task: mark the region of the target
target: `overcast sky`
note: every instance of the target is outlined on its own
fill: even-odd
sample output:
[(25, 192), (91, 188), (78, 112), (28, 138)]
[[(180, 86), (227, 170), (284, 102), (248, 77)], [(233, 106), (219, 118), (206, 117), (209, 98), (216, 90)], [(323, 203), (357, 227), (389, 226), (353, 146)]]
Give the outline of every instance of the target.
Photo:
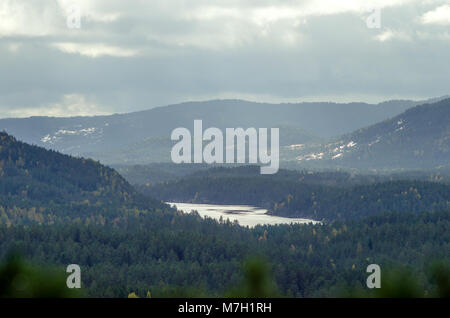
[[(361, 101), (374, 102), (396, 98), (418, 99), (450, 94), (450, 0), (381, 0), (377, 1), (351, 0), (271, 0), (122, 0), (67, 0), (0, 0), (0, 117), (21, 117), (35, 115), (63, 116), (104, 114), (129, 112), (183, 101), (231, 98), (273, 102), (296, 101)], [(77, 12), (81, 13), (80, 28), (77, 28)], [(381, 18), (378, 29), (377, 11)]]

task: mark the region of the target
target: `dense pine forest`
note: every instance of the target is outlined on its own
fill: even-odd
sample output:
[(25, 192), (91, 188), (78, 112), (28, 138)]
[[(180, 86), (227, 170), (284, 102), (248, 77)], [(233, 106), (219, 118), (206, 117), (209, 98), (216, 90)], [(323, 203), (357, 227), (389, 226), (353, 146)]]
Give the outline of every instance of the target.
[(20, 251), (29, 259), (40, 265), (60, 265), (62, 270), (69, 264), (74, 262), (80, 265), (83, 271), (83, 285), (88, 297), (124, 297), (133, 292), (144, 297), (149, 290), (154, 297), (182, 295), (199, 296), (221, 296), (234, 287), (239, 285), (242, 279), (241, 265), (249, 257), (264, 256), (269, 265), (279, 295), (301, 297), (323, 297), (342, 296), (349, 291), (364, 291), (367, 265), (375, 263), (386, 269), (406, 268), (414, 278), (420, 277), (417, 297), (432, 295), (436, 290), (431, 277), (427, 273), (435, 260), (450, 262), (449, 230), (450, 218), (448, 211), (433, 213), (407, 214), (387, 213), (358, 222), (345, 223), (335, 223), (328, 225), (260, 226), (250, 230), (231, 223), (220, 224), (212, 220), (205, 221), (196, 215), (186, 216), (166, 214), (150, 214), (139, 216), (130, 216), (120, 222), (107, 221), (104, 225), (84, 225), (75, 223), (55, 225), (0, 227), (0, 249), (4, 258), (6, 251), (15, 250)]
[[(16, 253), (35, 266), (56, 268), (64, 274), (67, 264), (79, 264), (82, 271), (82, 295), (90, 297), (126, 297), (132, 293), (142, 297), (218, 296), (241, 295), (235, 292), (245, 281), (244, 263), (252, 259), (260, 259), (267, 267), (270, 288), (264, 296), (317, 297), (352, 296), (378, 296), (365, 287), (367, 264), (379, 264), (392, 285), (399, 279), (409, 284), (409, 297), (445, 296), (445, 279), (438, 279), (432, 269), (439, 265), (440, 273), (448, 273), (450, 261), (450, 222), (448, 185), (444, 182), (434, 183), (423, 181), (400, 180), (384, 181), (336, 173), (282, 172), (272, 178), (258, 178), (239, 169), (256, 169), (252, 167), (199, 171), (199, 175), (147, 186), (142, 191), (164, 193), (166, 186), (179, 196), (198, 192), (206, 201), (214, 190), (223, 197), (248, 198), (257, 201), (266, 195), (268, 204), (278, 204), (277, 213), (289, 215), (291, 206), (317, 207), (317, 217), (326, 220), (323, 224), (307, 225), (257, 226), (251, 230), (233, 223), (201, 218), (198, 214), (184, 214), (149, 196), (141, 194), (114, 170), (91, 160), (76, 158), (22, 143), (2, 132), (0, 141), (0, 260), (5, 261), (10, 253)], [(318, 198), (309, 205), (300, 200), (313, 193)], [(213, 185), (214, 179), (223, 182), (223, 188)], [(401, 295), (394, 289), (383, 296)], [(344, 217), (338, 216), (342, 208)], [(234, 186), (234, 195), (229, 189)]]
[(175, 202), (210, 203), (219, 204), (249, 204), (267, 208), (271, 214), (282, 216), (308, 218), (325, 221), (357, 219), (385, 211), (410, 212), (445, 210), (450, 209), (450, 187), (447, 181), (441, 182), (434, 182), (412, 179), (406, 180), (396, 177), (376, 176), (352, 176), (348, 173), (334, 172), (325, 172), (317, 173), (282, 170), (274, 176), (259, 175), (258, 167), (251, 166), (232, 168), (215, 168), (204, 171), (199, 171), (189, 175), (172, 180), (137, 186), (144, 194), (166, 201)]
[(13, 137), (0, 132), (0, 223), (11, 225), (16, 224), (26, 224), (35, 221), (41, 224), (60, 222), (77, 219), (87, 219), (97, 222), (103, 222), (102, 217), (119, 217), (128, 211), (139, 208), (148, 210), (163, 209), (168, 209), (167, 205), (138, 194), (134, 188), (114, 170), (89, 159), (80, 159), (26, 144), (18, 141)]

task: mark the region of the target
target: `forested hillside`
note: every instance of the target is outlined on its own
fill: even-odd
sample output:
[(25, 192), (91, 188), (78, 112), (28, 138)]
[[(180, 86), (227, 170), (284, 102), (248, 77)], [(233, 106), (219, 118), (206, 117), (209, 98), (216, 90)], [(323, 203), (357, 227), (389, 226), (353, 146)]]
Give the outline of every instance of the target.
[(202, 119), (205, 127), (217, 127), (223, 129), (230, 127), (256, 128), (263, 127), (280, 127), (281, 145), (301, 144), (319, 141), (317, 137), (328, 138), (346, 133), (386, 119), (420, 103), (416, 101), (391, 101), (378, 104), (354, 103), (333, 103), (329, 102), (282, 104), (257, 103), (239, 100), (215, 100), (202, 102), (191, 102), (161, 107), (133, 113), (104, 116), (62, 118), (42, 117), (0, 119), (0, 130), (4, 130), (23, 141), (69, 154), (93, 158), (105, 164), (143, 164), (155, 162), (170, 162), (170, 152), (171, 144), (170, 135), (173, 129), (180, 127), (192, 128), (195, 119)]
[[(126, 226), (117, 227), (108, 222), (104, 225), (87, 225), (73, 224), (46, 226), (14, 227), (0, 226), (0, 259), (11, 249), (21, 250), (26, 257), (38, 264), (60, 266), (62, 272), (68, 264), (78, 263), (82, 270), (83, 292), (92, 297), (124, 297), (133, 292), (144, 298), (150, 290), (152, 297), (223, 296), (232, 288), (242, 289), (242, 264), (248, 257), (257, 256), (264, 257), (269, 264), (276, 290), (272, 295), (298, 297), (328, 297), (347, 296), (356, 291), (367, 296), (375, 294), (365, 287), (367, 265), (375, 263), (380, 265), (386, 278), (382, 281), (387, 283), (388, 272), (398, 268), (407, 269), (406, 274), (394, 276), (394, 284), (398, 283), (398, 294), (386, 292), (384, 296), (421, 297), (438, 295), (436, 282), (429, 272), (435, 260), (446, 262), (447, 273), (450, 265), (450, 215), (447, 211), (442, 213), (403, 214), (391, 213), (369, 218), (361, 222), (337, 223), (326, 225), (259, 226), (251, 230), (230, 223), (220, 224), (210, 219), (206, 221), (195, 215), (184, 216), (151, 214), (127, 217)], [(417, 281), (410, 294), (400, 288), (406, 283), (410, 287), (409, 280)]]
[(450, 144), (450, 99), (445, 99), (432, 104), (426, 104), (414, 107), (395, 117), (356, 131), (350, 134), (346, 134), (332, 141), (319, 145), (315, 145), (298, 150), (292, 150), (291, 154), (299, 163), (314, 166), (340, 167), (366, 169), (429, 169), (434, 168), (449, 170)]
[[(291, 180), (301, 180), (316, 183), (331, 185), (349, 186), (356, 184), (366, 184), (378, 182), (401, 180), (415, 180), (445, 183), (450, 184), (450, 171), (440, 169), (420, 170), (408, 170), (395, 172), (391, 171), (381, 173), (376, 171), (363, 173), (358, 173), (352, 169), (341, 169), (313, 170), (302, 169), (297, 165), (294, 164), (280, 169), (276, 175), (267, 176), (270, 178), (284, 177), (289, 176)], [(224, 174), (231, 174), (243, 176), (256, 176), (260, 175), (260, 168), (252, 165), (240, 164), (215, 164), (211, 165), (205, 164), (184, 164), (162, 163), (154, 163), (145, 165), (116, 165), (112, 166), (132, 185), (153, 185), (159, 182), (170, 181), (190, 175), (200, 176), (200, 172), (204, 171), (201, 176)], [(227, 168), (234, 168), (238, 168), (232, 171)]]
[(235, 168), (218, 168), (197, 172), (179, 179), (148, 185), (143, 185), (138, 187), (143, 193), (165, 201), (178, 202), (229, 204), (248, 204), (267, 208), (271, 214), (283, 216), (308, 218), (327, 221), (338, 220), (356, 219), (386, 211), (409, 212), (417, 212), (450, 209), (450, 186), (446, 183), (440, 183), (412, 180), (385, 180), (390, 178), (379, 176), (352, 176), (348, 173), (332, 172), (317, 173), (282, 170), (274, 176), (265, 176), (258, 173), (257, 167), (248, 166)]
[[(32, 264), (59, 269), (63, 274), (68, 264), (79, 264), (82, 271), (82, 294), (91, 297), (125, 297), (133, 292), (141, 296), (150, 294), (154, 297), (215, 296), (229, 295), (232, 290), (242, 291), (242, 266), (249, 257), (263, 257), (270, 268), (273, 287), (269, 296), (334, 297), (356, 292), (361, 295), (375, 295), (363, 287), (367, 277), (366, 266), (376, 262), (387, 274), (391, 269), (408, 267), (407, 275), (418, 278), (417, 283), (408, 295), (417, 297), (445, 295), (429, 271), (435, 260), (441, 261), (445, 274), (449, 267), (450, 220), (448, 210), (437, 211), (448, 192), (445, 184), (418, 182), (402, 197), (406, 184), (393, 182), (386, 190), (375, 191), (369, 186), (363, 193), (355, 192), (355, 197), (366, 192), (370, 203), (374, 201), (373, 195), (383, 193), (383, 202), (390, 197), (395, 204), (388, 206), (394, 210), (399, 206), (416, 212), (422, 203), (434, 211), (419, 213), (407, 212), (382, 212), (359, 220), (311, 225), (258, 226), (251, 229), (233, 223), (201, 218), (198, 214), (183, 214), (158, 201), (141, 196), (116, 172), (93, 161), (71, 157), (19, 142), (2, 132), (0, 148), (0, 260), (5, 260), (9, 252), (19, 253)], [(253, 176), (258, 167), (240, 167), (235, 169), (224, 169), (196, 171), (198, 180), (234, 181), (225, 185), (234, 187), (234, 193), (246, 190), (244, 197), (259, 199), (264, 184), (268, 189), (263, 195), (283, 194), (286, 186), (293, 185), (296, 191), (290, 201), (292, 205), (299, 203), (297, 195), (315, 189), (323, 213), (329, 201), (322, 201), (321, 195), (328, 197), (330, 189), (351, 189), (362, 181), (341, 173), (317, 174), (283, 171), (273, 179)], [(358, 209), (343, 198), (348, 213), (360, 213)], [(284, 195), (276, 202), (281, 211)], [(401, 197), (402, 201), (388, 193), (392, 190)], [(231, 194), (218, 187), (218, 194)], [(302, 178), (308, 182), (300, 188)], [(343, 186), (347, 181), (352, 180), (351, 185)], [(6, 290), (1, 285), (0, 294)]]
[(13, 137), (5, 133), (0, 133), (0, 223), (26, 223), (33, 219), (38, 220), (42, 223), (51, 222), (65, 218), (73, 219), (83, 216), (91, 216), (95, 219), (107, 216), (119, 215), (122, 208), (138, 207), (147, 209), (168, 208), (161, 203), (138, 194), (133, 187), (114, 170), (89, 159), (76, 158), (20, 142)]

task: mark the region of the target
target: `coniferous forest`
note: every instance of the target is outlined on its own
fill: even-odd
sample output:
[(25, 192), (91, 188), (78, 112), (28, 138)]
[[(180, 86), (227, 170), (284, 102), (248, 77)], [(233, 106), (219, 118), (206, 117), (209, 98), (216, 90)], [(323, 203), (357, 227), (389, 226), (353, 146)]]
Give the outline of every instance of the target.
[[(392, 287), (380, 296), (399, 296), (395, 283), (408, 284), (409, 296), (416, 297), (448, 296), (448, 272), (450, 261), (450, 240), (449, 187), (446, 182), (432, 182), (421, 180), (387, 180), (364, 176), (352, 178), (342, 173), (315, 173), (282, 171), (274, 177), (260, 177), (253, 174), (255, 167), (219, 168), (197, 172), (173, 180), (135, 188), (115, 171), (94, 161), (72, 157), (20, 142), (5, 133), (0, 133), (0, 258), (7, 263), (11, 253), (21, 255), (25, 262), (64, 273), (67, 264), (79, 264), (82, 270), (82, 297), (126, 297), (131, 294), (139, 296), (166, 297), (201, 296), (210, 297), (239, 295), (246, 278), (246, 264), (256, 259), (267, 269), (268, 288), (262, 296), (311, 297), (378, 296), (365, 287), (367, 265), (375, 263), (381, 266)], [(159, 201), (168, 199), (218, 203), (237, 202), (269, 206), (272, 214), (307, 216), (323, 222), (318, 224), (243, 227), (231, 222), (202, 218), (196, 213), (184, 214)], [(15, 295), (3, 285), (2, 295)]]

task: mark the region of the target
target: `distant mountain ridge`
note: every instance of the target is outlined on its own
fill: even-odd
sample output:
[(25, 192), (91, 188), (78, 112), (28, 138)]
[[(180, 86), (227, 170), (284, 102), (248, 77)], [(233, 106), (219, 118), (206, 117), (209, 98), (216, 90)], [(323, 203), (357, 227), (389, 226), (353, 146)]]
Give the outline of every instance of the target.
[[(420, 103), (416, 101), (391, 101), (374, 105), (363, 103), (349, 103), (345, 104), (329, 103), (268, 104), (234, 100), (216, 100), (205, 102), (192, 102), (155, 108), (149, 110), (120, 115), (62, 118), (38, 117), (10, 119), (0, 119), (0, 130), (4, 130), (25, 142), (75, 155), (92, 157), (106, 163), (139, 163), (167, 161), (169, 157), (161, 157), (171, 144), (170, 134), (173, 129), (179, 127), (191, 128), (195, 119), (202, 119), (205, 127), (227, 128), (232, 127), (284, 127), (287, 137), (280, 137), (293, 144), (307, 143), (318, 139), (316, 136), (326, 138), (347, 133), (378, 122), (399, 114), (405, 110)], [(136, 146), (139, 153), (131, 153), (130, 159), (122, 156), (128, 151), (136, 151)], [(158, 153), (153, 157), (153, 152)], [(144, 151), (145, 147), (150, 148)]]
[(318, 165), (333, 166), (339, 166), (351, 168), (410, 168), (414, 169), (427, 168), (450, 168), (450, 98), (431, 104), (426, 104), (414, 107), (392, 118), (345, 135), (334, 141), (323, 145), (303, 149), (296, 159), (299, 163), (314, 163)]

